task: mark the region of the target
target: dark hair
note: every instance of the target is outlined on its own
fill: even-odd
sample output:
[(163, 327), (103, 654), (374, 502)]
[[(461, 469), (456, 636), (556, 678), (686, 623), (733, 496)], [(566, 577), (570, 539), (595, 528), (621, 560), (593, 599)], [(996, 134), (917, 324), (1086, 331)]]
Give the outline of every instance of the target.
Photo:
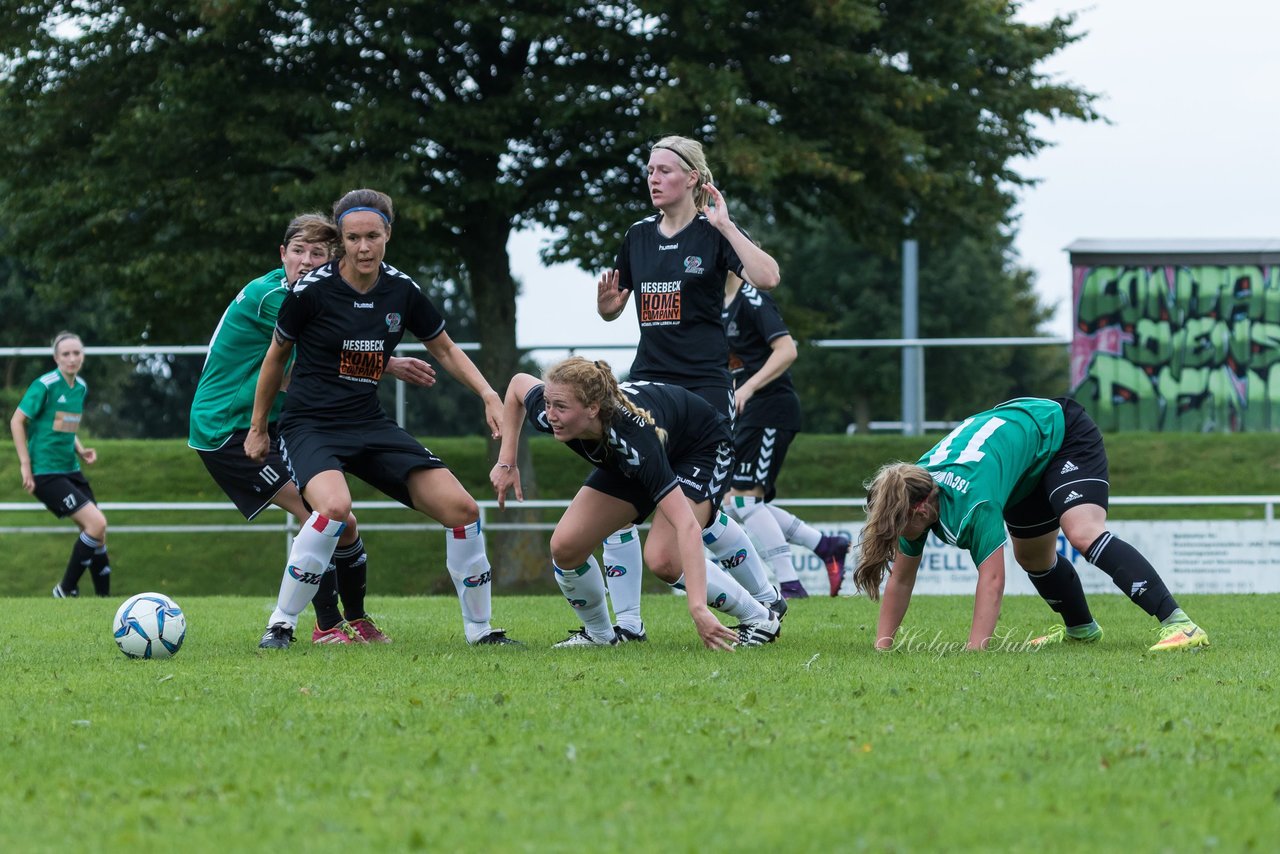
[(867, 492), (866, 505), (867, 521), (862, 530), (859, 546), (859, 556), (854, 575), (856, 585), (873, 601), (879, 598), (879, 587), (887, 568), (897, 553), (899, 536), (908, 524), (914, 507), (932, 495), (936, 485), (929, 471), (918, 465), (900, 462), (883, 465), (871, 480), (864, 483)]
[(375, 212), (381, 215), (388, 229), (394, 221), (394, 210), (391, 198), (384, 193), (371, 189), (356, 189), (348, 192), (335, 203), (333, 209), (333, 221), (340, 231), (342, 218), (347, 213), (357, 209), (361, 209)]
[(338, 235), (334, 223), (321, 213), (313, 212), (296, 216), (287, 226), (282, 243), (287, 246), (293, 239), (300, 239), (305, 242), (324, 244), (331, 248), (337, 243)]

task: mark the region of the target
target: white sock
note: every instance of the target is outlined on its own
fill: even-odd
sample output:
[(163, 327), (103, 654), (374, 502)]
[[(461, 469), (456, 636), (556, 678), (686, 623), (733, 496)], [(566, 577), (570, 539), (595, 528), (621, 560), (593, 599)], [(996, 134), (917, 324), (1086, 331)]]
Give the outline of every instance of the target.
[(642, 571), (642, 551), (638, 528), (634, 525), (611, 535), (604, 540), (603, 554), (608, 595), (613, 607), (616, 625), (637, 633), (642, 632), (643, 625), (640, 614)]
[(322, 576), (327, 571), (345, 523), (325, 517), (313, 511), (310, 517), (293, 540), (286, 569), (281, 582), (276, 608), (269, 619), (268, 626), (283, 623), (292, 628), (296, 627), (299, 616), (314, 597)]
[(615, 635), (605, 598), (606, 592), (605, 584), (599, 565), (594, 556), (589, 556), (587, 562), (576, 568), (564, 569), (553, 563), (556, 580), (566, 598), (582, 620), (583, 624), (591, 638), (597, 641), (608, 640)]
[(787, 511), (770, 503), (765, 506), (775, 518), (786, 540), (793, 545), (798, 545), (812, 551), (817, 547), (822, 535), (819, 531)]
[(753, 496), (733, 496), (730, 505), (743, 528), (758, 546), (760, 557), (773, 572), (778, 583), (799, 581), (791, 558), (791, 549), (775, 517), (767, 511), (764, 502)]
[[(748, 594), (746, 590), (714, 561), (705, 560), (706, 571), (707, 601), (708, 606), (733, 616), (741, 622), (758, 622), (769, 618), (768, 609)], [(685, 590), (684, 575), (670, 586), (680, 590)]]
[(773, 603), (778, 597), (777, 591), (769, 582), (762, 561), (745, 532), (740, 525), (720, 510), (702, 533), (703, 542), (714, 557), (743, 588), (756, 600), (765, 604)]
[(485, 552), (485, 541), (480, 529), (480, 521), (468, 525), (446, 529), (446, 565), (457, 592), (464, 624), (464, 631), (467, 643), (474, 643), (491, 632), (491, 568)]

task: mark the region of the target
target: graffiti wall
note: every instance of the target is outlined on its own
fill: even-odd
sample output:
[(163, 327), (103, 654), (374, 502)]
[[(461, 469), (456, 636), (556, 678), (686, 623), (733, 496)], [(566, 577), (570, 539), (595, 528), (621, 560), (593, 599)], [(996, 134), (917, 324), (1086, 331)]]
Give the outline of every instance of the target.
[(1073, 394), (1104, 430), (1191, 431), (1280, 431), (1280, 265), (1247, 266), (1206, 265), (1202, 266), (1074, 266), (1073, 295), (1076, 323), (1071, 350), (1071, 386)]

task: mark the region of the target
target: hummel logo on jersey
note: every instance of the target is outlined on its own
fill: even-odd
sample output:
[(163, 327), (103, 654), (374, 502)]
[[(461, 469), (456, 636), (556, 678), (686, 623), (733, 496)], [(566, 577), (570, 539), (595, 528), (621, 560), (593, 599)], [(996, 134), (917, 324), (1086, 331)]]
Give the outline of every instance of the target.
[(374, 309), (374, 302), (365, 302), (353, 301), (353, 307), (357, 309)]
[(664, 244), (658, 244), (658, 251), (665, 251), (677, 249), (679, 248), (679, 244), (677, 241), (676, 243)]
[(1132, 584), (1130, 593), (1131, 597), (1135, 599), (1140, 597), (1144, 593), (1146, 592), (1147, 585), (1147, 581), (1137, 581)]
[(1081, 494), (1073, 490), (1064, 498), (1064, 503), (1070, 503), (1073, 501), (1083, 498)]
[(1060, 474), (1065, 474), (1077, 471), (1078, 467), (1070, 461), (1067, 461), (1060, 470)]

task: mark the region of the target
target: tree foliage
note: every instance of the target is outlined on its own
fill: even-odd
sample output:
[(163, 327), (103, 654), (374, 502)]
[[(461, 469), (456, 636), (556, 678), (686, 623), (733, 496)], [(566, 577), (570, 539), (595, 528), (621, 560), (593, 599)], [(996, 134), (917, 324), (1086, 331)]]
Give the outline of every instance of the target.
[(1035, 116), (1092, 116), (1091, 95), (1043, 77), (1037, 64), (1075, 38), (1069, 18), (1034, 27), (1012, 21), (1015, 4), (982, 0), (714, 2), (414, 2), (316, 3), (311, 0), (175, 0), (169, 3), (36, 0), (20, 4), (4, 41), (5, 126), (24, 129), (5, 136), (7, 249), (38, 270), (43, 286), (70, 299), (87, 282), (108, 283), (142, 335), (199, 338), (220, 309), (210, 290), (223, 294), (270, 261), (281, 221), (301, 209), (321, 208), (356, 183), (384, 187), (398, 199), (400, 216), (393, 251), (402, 267), (465, 268), (484, 327), (508, 335), (514, 290), (504, 245), (511, 229), (536, 223), (560, 230), (552, 255), (597, 266), (611, 258), (621, 231), (645, 205), (640, 169), (647, 142), (668, 131), (705, 139), (724, 182), (770, 217), (823, 210), (864, 243), (891, 241), (909, 208), (921, 223), (1002, 221), (1019, 178), (1008, 164), (1040, 148), (1030, 123)]
[[(854, 422), (864, 431), (871, 420), (892, 420), (901, 410), (901, 352), (898, 348), (824, 349), (803, 346), (807, 339), (882, 339), (902, 336), (901, 251), (873, 251), (851, 241), (834, 222), (825, 219), (784, 230), (782, 265), (790, 274), (776, 293), (790, 329), (802, 346), (793, 374), (802, 402), (806, 431), (841, 432)], [(942, 233), (919, 236), (919, 333), (922, 338), (1031, 336), (1052, 310), (1038, 302), (1030, 272), (1017, 267), (1008, 237), (993, 227), (987, 235), (955, 237)], [(996, 402), (1020, 395), (1056, 396), (1067, 393), (1066, 354), (1044, 346), (1011, 348), (1002, 346), (925, 348), (925, 419), (955, 421)]]

